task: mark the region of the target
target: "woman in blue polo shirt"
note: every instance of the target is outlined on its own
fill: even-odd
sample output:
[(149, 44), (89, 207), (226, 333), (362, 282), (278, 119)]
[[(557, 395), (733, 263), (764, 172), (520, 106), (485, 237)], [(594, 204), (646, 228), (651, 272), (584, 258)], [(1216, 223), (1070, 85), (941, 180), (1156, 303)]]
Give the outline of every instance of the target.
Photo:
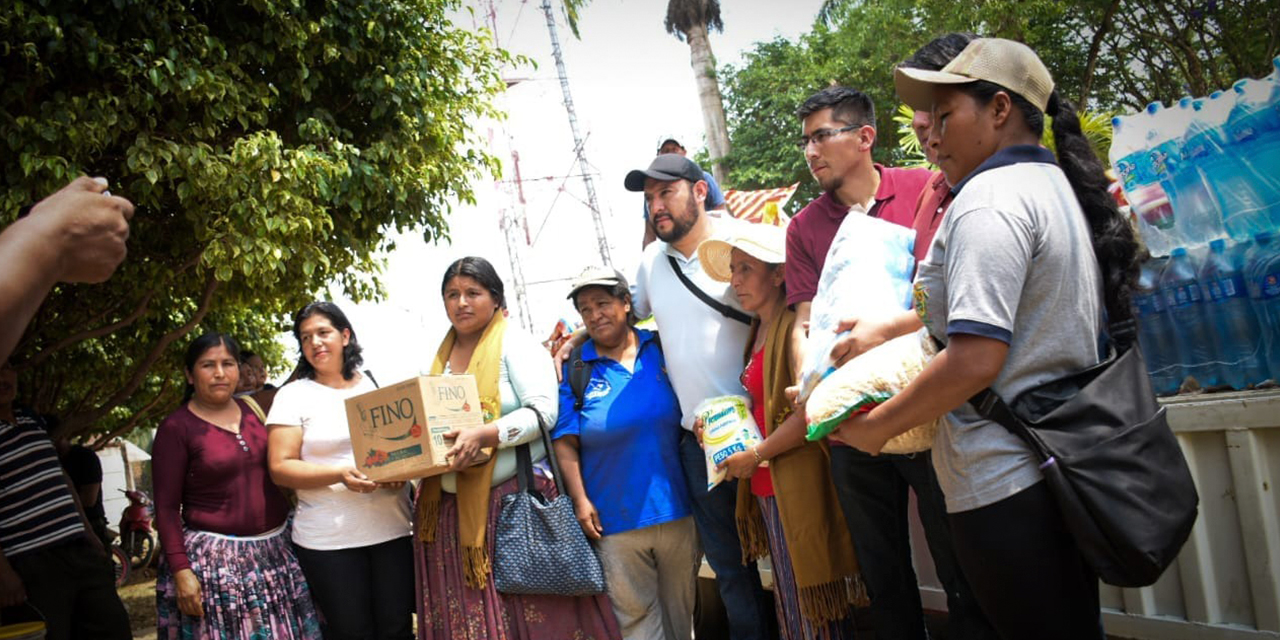
[(553, 435), (555, 448), (580, 525), (599, 550), (615, 615), (627, 640), (690, 638), (698, 549), (687, 489), (677, 453), (681, 429), (679, 404), (668, 378), (657, 334), (633, 327), (630, 296), (625, 278), (611, 269), (591, 266), (575, 282), (569, 296), (580, 313), (589, 338), (566, 363), (559, 392), (559, 415)]

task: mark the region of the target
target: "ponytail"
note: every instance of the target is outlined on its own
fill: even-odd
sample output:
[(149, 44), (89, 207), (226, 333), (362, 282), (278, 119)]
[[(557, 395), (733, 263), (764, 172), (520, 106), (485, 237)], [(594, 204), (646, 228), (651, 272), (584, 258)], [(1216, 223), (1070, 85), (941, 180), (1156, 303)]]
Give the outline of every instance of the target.
[(1114, 325), (1133, 321), (1130, 300), (1138, 269), (1137, 253), (1138, 249), (1133, 230), (1128, 221), (1119, 211), (1115, 202), (1107, 191), (1107, 182), (1102, 164), (1081, 129), (1079, 118), (1073, 105), (1055, 90), (1050, 97), (1048, 109), (1058, 162), (1077, 198), (1090, 229), (1093, 247), (1102, 275), (1107, 324)]

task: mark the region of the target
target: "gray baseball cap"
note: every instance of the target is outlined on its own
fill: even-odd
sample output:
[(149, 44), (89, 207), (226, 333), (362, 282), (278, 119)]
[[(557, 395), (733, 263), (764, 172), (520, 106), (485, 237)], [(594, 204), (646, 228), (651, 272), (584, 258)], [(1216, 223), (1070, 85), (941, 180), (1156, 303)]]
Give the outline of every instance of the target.
[(682, 179), (694, 182), (705, 180), (704, 173), (698, 165), (684, 156), (677, 154), (663, 154), (655, 157), (647, 169), (643, 170), (633, 170), (626, 175), (624, 184), (627, 190), (635, 192), (643, 192), (646, 179), (650, 178), (658, 181), (667, 182)]

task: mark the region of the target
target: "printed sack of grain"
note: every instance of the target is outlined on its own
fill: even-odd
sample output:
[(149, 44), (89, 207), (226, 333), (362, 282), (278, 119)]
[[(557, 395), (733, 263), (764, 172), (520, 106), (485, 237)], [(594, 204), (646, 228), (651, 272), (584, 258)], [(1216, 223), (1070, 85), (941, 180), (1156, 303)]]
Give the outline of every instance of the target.
[(762, 440), (759, 428), (751, 414), (749, 399), (743, 396), (730, 395), (706, 399), (695, 408), (694, 415), (702, 419), (702, 439), (707, 469), (707, 490), (712, 489), (725, 479), (725, 472), (716, 466), (735, 453), (748, 450)]
[[(813, 391), (805, 406), (808, 421), (807, 440), (816, 440), (828, 436), (847, 416), (868, 411), (897, 394), (919, 374), (936, 353), (936, 347), (924, 328), (919, 331), (890, 340), (854, 358), (822, 380)], [(937, 421), (916, 427), (888, 441), (881, 452), (887, 453), (913, 453), (931, 448)]]
[(811, 306), (806, 353), (799, 382), (799, 400), (804, 403), (821, 380), (835, 371), (831, 349), (845, 334), (835, 332), (839, 322), (847, 318), (871, 319), (894, 315), (910, 308), (911, 286), (915, 263), (912, 252), (915, 236), (913, 229), (868, 216), (856, 205), (841, 223), (828, 251)]

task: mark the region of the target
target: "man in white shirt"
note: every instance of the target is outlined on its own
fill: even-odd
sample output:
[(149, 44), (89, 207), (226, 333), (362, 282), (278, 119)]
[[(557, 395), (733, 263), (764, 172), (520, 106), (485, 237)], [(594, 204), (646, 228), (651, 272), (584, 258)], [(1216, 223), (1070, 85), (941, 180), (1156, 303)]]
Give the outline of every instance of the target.
[(700, 267), (697, 246), (726, 225), (745, 224), (734, 219), (709, 217), (703, 206), (708, 187), (700, 167), (680, 154), (666, 154), (657, 156), (647, 169), (631, 171), (624, 180), (627, 190), (644, 192), (657, 240), (646, 247), (632, 288), (633, 308), (640, 318), (652, 314), (659, 328), (669, 376), (681, 406), (683, 428), (679, 454), (692, 498), (694, 517), (706, 557), (717, 576), (719, 590), (728, 615), (732, 639), (737, 640), (775, 637), (777, 624), (769, 599), (762, 587), (755, 563), (744, 566), (734, 518), (737, 481), (725, 482), (708, 492), (705, 457), (692, 431), (693, 410), (708, 397), (744, 394), (740, 381), (750, 321), (727, 284), (712, 281)]

